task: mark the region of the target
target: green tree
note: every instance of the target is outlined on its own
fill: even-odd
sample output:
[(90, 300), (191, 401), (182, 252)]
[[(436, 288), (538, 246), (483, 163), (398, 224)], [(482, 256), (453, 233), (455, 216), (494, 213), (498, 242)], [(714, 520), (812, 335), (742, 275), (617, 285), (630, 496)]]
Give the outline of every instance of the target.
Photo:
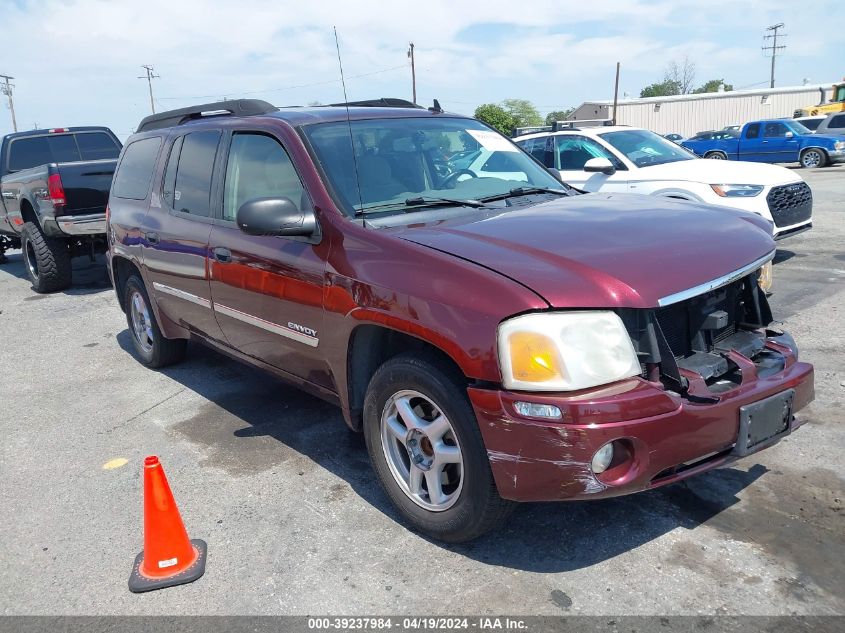
[(714, 79), (706, 82), (701, 86), (692, 91), (695, 94), (718, 92), (720, 85), (724, 85), (724, 91), (733, 91), (733, 85), (724, 83), (724, 79)]
[(640, 95), (643, 98), (650, 97), (669, 96), (681, 94), (681, 86), (679, 82), (671, 79), (664, 79), (663, 81), (652, 84), (642, 89)]
[(476, 108), (474, 115), (475, 118), (489, 125), (503, 134), (510, 135), (517, 126), (517, 121), (512, 115), (501, 106), (496, 104), (483, 104)]
[(530, 101), (522, 99), (505, 99), (501, 104), (505, 111), (511, 115), (515, 121), (515, 126), (520, 127), (535, 126), (542, 125), (543, 121), (542, 117), (536, 108)]
[(553, 111), (548, 114), (545, 119), (545, 125), (552, 125), (556, 122), (565, 120), (573, 112), (572, 108), (564, 110)]

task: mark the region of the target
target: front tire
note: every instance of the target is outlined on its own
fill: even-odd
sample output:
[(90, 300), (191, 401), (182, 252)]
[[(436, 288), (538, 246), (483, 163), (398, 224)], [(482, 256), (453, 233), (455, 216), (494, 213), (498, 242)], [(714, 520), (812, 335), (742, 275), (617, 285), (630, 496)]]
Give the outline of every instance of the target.
[(124, 303), (129, 330), (135, 351), (139, 359), (145, 366), (155, 369), (164, 367), (180, 361), (185, 356), (187, 341), (183, 339), (168, 339), (164, 337), (158, 325), (146, 290), (143, 281), (135, 275), (131, 275), (127, 281), (124, 290)]
[(416, 529), (434, 538), (449, 542), (468, 541), (490, 531), (506, 518), (515, 505), (498, 495), (486, 451), (475, 416), (459, 377), (447, 364), (434, 357), (411, 355), (403, 355), (387, 360), (375, 373), (368, 388), (364, 405), (364, 432), (369, 455), (381, 485), (403, 517)]
[(34, 291), (38, 293), (48, 293), (63, 290), (69, 287), (72, 282), (72, 267), (70, 254), (67, 243), (63, 239), (47, 237), (36, 223), (26, 222), (23, 229), (21, 239), (26, 272)]
[(717, 151), (713, 152), (709, 152), (704, 155), (705, 160), (706, 159), (723, 160), (727, 160), (727, 156), (722, 152)]
[(825, 166), (827, 162), (827, 156), (823, 150), (812, 148), (804, 151), (800, 157), (800, 163), (803, 168), (820, 168)]

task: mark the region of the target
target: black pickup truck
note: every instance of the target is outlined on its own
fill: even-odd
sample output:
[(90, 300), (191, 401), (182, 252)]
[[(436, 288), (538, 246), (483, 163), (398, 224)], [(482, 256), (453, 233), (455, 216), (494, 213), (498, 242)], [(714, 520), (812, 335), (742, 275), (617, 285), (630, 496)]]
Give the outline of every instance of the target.
[(26, 264), (25, 268), (35, 291), (41, 293), (57, 291), (69, 287), (72, 281), (71, 258), (83, 254), (93, 255), (105, 250), (106, 212), (109, 191), (121, 145), (112, 131), (104, 127), (75, 127), (38, 130), (5, 135), (0, 146), (0, 264), (4, 263), (6, 250), (22, 248)]

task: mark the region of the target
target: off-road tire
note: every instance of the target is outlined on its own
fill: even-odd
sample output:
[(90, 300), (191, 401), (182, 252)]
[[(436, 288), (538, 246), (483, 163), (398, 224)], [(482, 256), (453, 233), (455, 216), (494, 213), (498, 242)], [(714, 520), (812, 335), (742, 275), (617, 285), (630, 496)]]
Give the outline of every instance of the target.
[[(493, 529), (505, 520), (516, 506), (515, 502), (504, 500), (499, 496), (493, 477), (488, 456), (474, 412), (467, 397), (465, 384), (457, 371), (434, 355), (404, 354), (386, 361), (375, 373), (369, 385), (365, 399), (363, 428), (367, 447), (372, 464), (382, 487), (400, 513), (413, 528), (435, 539), (455, 543), (471, 540)], [(463, 484), (457, 501), (448, 509), (437, 512), (424, 509), (411, 500), (399, 486), (391, 473), (383, 448), (381, 436), (381, 423), (382, 413), (389, 398), (401, 390), (413, 390), (425, 395), (447, 416), (458, 439), (463, 457)]]
[[(156, 369), (165, 367), (181, 361), (185, 356), (187, 344), (186, 339), (169, 339), (164, 337), (157, 322), (150, 300), (143, 281), (136, 275), (132, 274), (128, 279), (124, 287), (124, 303), (129, 333), (132, 340), (135, 353), (140, 362), (149, 368)], [(150, 321), (152, 336), (152, 348), (146, 351), (135, 336), (132, 312), (132, 300), (135, 292), (139, 293), (146, 304)]]
[(38, 225), (32, 222), (25, 222), (21, 237), (21, 248), (24, 256), (25, 270), (35, 292), (42, 293), (56, 292), (68, 288), (72, 282), (72, 267), (70, 253), (65, 239), (46, 237)]

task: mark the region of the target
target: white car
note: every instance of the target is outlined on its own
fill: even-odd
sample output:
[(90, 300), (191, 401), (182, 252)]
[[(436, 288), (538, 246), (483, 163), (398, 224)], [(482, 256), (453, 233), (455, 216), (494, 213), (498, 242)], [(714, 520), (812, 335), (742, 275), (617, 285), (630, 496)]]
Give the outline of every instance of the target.
[(585, 129), (531, 134), (518, 137), (513, 140), (548, 168), (556, 170), (564, 182), (588, 192), (613, 191), (636, 193), (702, 202), (754, 212), (773, 222), (773, 234), (777, 240), (812, 228), (812, 194), (809, 187), (794, 171), (775, 165), (736, 161), (721, 161), (700, 159), (687, 150), (650, 131), (626, 126), (606, 126)]

